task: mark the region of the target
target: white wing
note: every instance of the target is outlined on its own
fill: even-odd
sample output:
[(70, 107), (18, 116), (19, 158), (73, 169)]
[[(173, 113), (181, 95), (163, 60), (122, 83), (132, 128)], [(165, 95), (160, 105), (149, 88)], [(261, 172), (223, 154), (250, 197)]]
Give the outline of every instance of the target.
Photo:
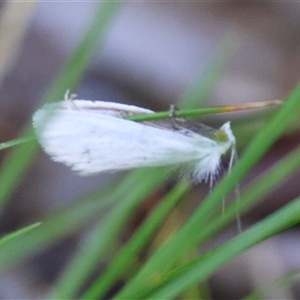
[(205, 161), (214, 154), (214, 162), (218, 156), (217, 166), (220, 156), (231, 146), (213, 140), (195, 133), (190, 136), (177, 131), (135, 122), (123, 119), (121, 115), (132, 113), (153, 113), (148, 110), (121, 104), (75, 100), (46, 105), (35, 113), (33, 121), (40, 143), (53, 160), (64, 163), (82, 175), (88, 175), (104, 171), (108, 171), (130, 169), (139, 167), (182, 164), (183, 163)]

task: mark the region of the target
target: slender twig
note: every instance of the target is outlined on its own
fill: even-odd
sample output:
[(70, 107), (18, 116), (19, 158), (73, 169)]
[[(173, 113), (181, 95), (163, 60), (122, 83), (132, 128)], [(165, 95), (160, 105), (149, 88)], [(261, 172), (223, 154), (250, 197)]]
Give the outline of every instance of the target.
[(25, 136), (27, 137), (23, 137), (12, 140), (5, 142), (0, 143), (0, 150), (2, 150), (11, 147), (19, 145), (27, 142), (32, 141), (36, 139), (34, 136)]
[[(238, 105), (231, 105), (217, 106), (197, 109), (181, 110), (174, 111), (173, 116), (179, 118), (195, 118), (204, 115), (224, 113), (234, 112), (241, 111), (249, 110), (266, 108), (268, 107), (281, 105), (284, 102), (280, 100), (273, 100), (271, 101), (250, 103)], [(138, 122), (147, 121), (152, 121), (170, 118), (170, 111), (164, 111), (160, 112), (151, 114), (146, 114), (130, 115), (125, 117), (126, 119)]]

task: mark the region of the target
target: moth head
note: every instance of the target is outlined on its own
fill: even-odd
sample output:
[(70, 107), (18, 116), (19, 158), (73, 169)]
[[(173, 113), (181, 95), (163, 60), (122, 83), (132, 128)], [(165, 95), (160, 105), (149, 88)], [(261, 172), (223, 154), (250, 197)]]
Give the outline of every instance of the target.
[(227, 143), (233, 146), (234, 144), (235, 146), (235, 138), (232, 131), (230, 126), (230, 122), (226, 122), (225, 124), (221, 126), (219, 130), (216, 132), (215, 136), (215, 140), (220, 143)]

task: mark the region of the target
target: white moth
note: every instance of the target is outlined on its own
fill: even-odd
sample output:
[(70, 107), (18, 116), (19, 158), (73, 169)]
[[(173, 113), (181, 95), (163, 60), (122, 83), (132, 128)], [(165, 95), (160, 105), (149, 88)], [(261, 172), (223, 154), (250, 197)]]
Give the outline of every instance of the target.
[(196, 183), (204, 181), (212, 183), (219, 170), (221, 156), (231, 149), (230, 168), (235, 154), (235, 138), (231, 130), (229, 122), (225, 123), (221, 128), (217, 130), (200, 124), (194, 131), (188, 128), (188, 122), (181, 119), (170, 123), (164, 121), (156, 122), (136, 122), (123, 118), (129, 115), (155, 113), (150, 110), (134, 106), (109, 102), (64, 99), (63, 101), (45, 105), (33, 115), (33, 125), (40, 143), (53, 160), (65, 164), (81, 175), (90, 175), (107, 171), (124, 170), (143, 167), (162, 166), (181, 166), (184, 173), (188, 172)]

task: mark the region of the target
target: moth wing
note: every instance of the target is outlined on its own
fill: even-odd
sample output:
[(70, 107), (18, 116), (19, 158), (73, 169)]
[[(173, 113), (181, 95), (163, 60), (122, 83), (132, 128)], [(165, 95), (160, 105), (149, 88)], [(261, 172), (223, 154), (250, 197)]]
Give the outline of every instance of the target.
[(104, 113), (100, 110), (74, 109), (67, 109), (57, 104), (52, 104), (37, 111), (33, 118), (33, 124), (41, 144), (44, 149), (55, 161), (64, 163), (82, 175), (89, 175), (104, 171), (125, 170), (140, 167), (181, 164), (187, 162), (198, 161), (210, 154), (213, 148), (218, 146), (216, 142), (200, 135), (190, 137), (178, 132), (127, 120)]
[(126, 115), (142, 114), (153, 113), (151, 110), (139, 107), (132, 105), (117, 103), (100, 101), (80, 100), (74, 100), (70, 101), (64, 101), (52, 104), (49, 104), (46, 106), (54, 108), (57, 107), (70, 109), (77, 110), (88, 110), (93, 111), (100, 114), (107, 114), (118, 117), (122, 117)]

